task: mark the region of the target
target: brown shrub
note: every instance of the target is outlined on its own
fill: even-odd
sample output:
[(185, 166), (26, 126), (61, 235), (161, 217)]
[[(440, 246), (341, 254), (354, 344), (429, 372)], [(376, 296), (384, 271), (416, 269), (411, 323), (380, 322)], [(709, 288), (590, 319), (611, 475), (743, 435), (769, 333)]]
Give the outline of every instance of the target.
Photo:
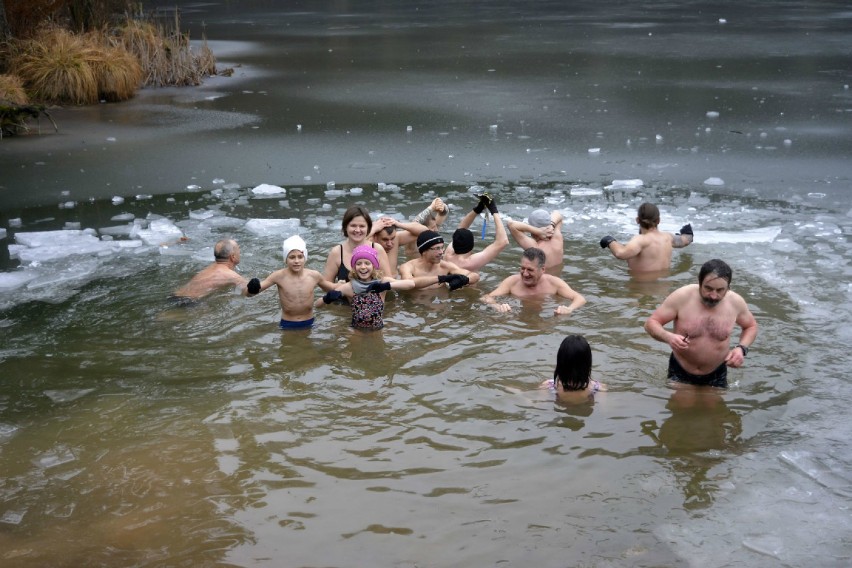
[(15, 75), (0, 75), (0, 100), (5, 100), (20, 105), (27, 105), (29, 101), (20, 78)]
[(65, 30), (53, 27), (44, 29), (31, 39), (18, 42), (13, 48), (10, 60), (10, 66), (13, 72), (19, 76), (34, 99), (57, 103), (90, 104), (98, 101), (98, 88), (96, 76), (87, 58), (91, 47), (84, 39)]

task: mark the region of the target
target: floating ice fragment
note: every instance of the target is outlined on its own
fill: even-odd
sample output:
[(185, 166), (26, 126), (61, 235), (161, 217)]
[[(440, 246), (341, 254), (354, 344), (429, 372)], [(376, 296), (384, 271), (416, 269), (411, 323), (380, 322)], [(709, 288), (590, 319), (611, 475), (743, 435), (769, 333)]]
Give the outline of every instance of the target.
[(43, 393), (54, 402), (58, 403), (76, 400), (94, 391), (96, 389), (90, 388), (88, 389), (78, 389), (56, 390), (47, 390)]
[(13, 435), (19, 428), (13, 425), (4, 423), (0, 423), (0, 439), (9, 437)]
[(659, 134), (657, 134), (656, 136), (655, 134), (655, 139), (658, 143), (663, 141), (663, 136)]
[(706, 115), (708, 118), (718, 118), (720, 115), (721, 114), (717, 111), (708, 111), (707, 110)]
[(221, 189), (228, 190), (235, 190), (240, 188), (241, 187), (238, 183), (233, 182), (225, 184), (224, 184)]
[(134, 197), (138, 200), (148, 200), (152, 198), (152, 195), (148, 194), (138, 194)]
[(704, 180), (704, 185), (713, 186), (721, 186), (725, 184), (724, 180), (720, 178), (716, 177), (711, 177)]
[(216, 215), (214, 211), (207, 209), (203, 209), (205, 210), (190, 211), (189, 218), (195, 220), (203, 220), (208, 219)]
[(216, 184), (222, 184), (226, 181), (224, 179), (220, 178), (215, 178), (217, 179), (213, 179), (211, 183)]
[(192, 191), (197, 190), (202, 188), (198, 185), (192, 184), (186, 186), (186, 189)]
[(253, 219), (246, 221), (245, 228), (249, 231), (260, 236), (267, 236), (291, 234), (299, 228), (300, 222), (299, 218), (282, 219)]
[(624, 180), (613, 180), (611, 185), (606, 186), (606, 189), (635, 189), (640, 188), (644, 186), (644, 182), (640, 179), (628, 179)]
[(346, 195), (346, 191), (342, 190), (335, 189), (331, 189), (324, 192), (325, 197), (338, 197)]
[(75, 222), (67, 221), (64, 226), (64, 229), (69, 230), (80, 230), (81, 228), (81, 223), (79, 222)]
[(75, 207), (76, 203), (73, 201), (66, 201), (68, 202), (60, 203), (58, 208), (63, 209), (72, 209)]
[(183, 232), (173, 223), (167, 219), (156, 219), (151, 221), (147, 229), (137, 230), (131, 231), (131, 236), (137, 236), (149, 245), (158, 245), (175, 242), (183, 236)]
[(817, 199), (822, 199), (826, 197), (826, 194), (821, 192), (809, 192), (806, 197)]
[(412, 132), (413, 129), (411, 125), (409, 125), (406, 127), (406, 131), (408, 132)]
[(118, 236), (129, 236), (134, 227), (134, 224), (127, 224), (125, 225), (103, 227), (99, 229), (101, 235), (113, 237)]
[(328, 183), (327, 181), (326, 187), (328, 190), (332, 190), (335, 189), (336, 183), (333, 181), (329, 181)]
[(278, 196), (282, 195), (286, 195), (286, 189), (275, 185), (267, 184), (262, 184), (257, 186), (251, 190), (254, 195), (274, 195)]
[(302, 126), (301, 124), (297, 124), (296, 128), (297, 132), (301, 132), (302, 130)]
[(784, 145), (788, 147), (792, 145), (792, 140), (788, 139), (786, 139), (783, 141)]
[(124, 198), (120, 196), (114, 196), (112, 199), (112, 203), (115, 205), (119, 205), (123, 203), (124, 203)]
[(581, 187), (577, 187), (575, 188), (571, 188), (570, 193), (571, 196), (593, 196), (602, 195), (603, 191), (597, 188)]
[(22, 226), (22, 220), (19, 218), (11, 218), (13, 219), (9, 219), (8, 223), (9, 227), (13, 227), (17, 228)]
[(35, 465), (43, 469), (47, 469), (71, 462), (77, 459), (71, 450), (66, 447), (60, 446), (55, 448), (53, 452), (46, 452), (39, 457), (32, 460)]
[(599, 154), (601, 150), (599, 147), (595, 147), (597, 148), (590, 148), (588, 149), (588, 153), (593, 154)]
[(494, 124), (489, 126), (489, 129), (492, 133), (496, 133), (498, 128), (498, 125)]
[(0, 228), (0, 239), (2, 239), (6, 238), (7, 232), (5, 228)]
[(6, 511), (0, 518), (0, 523), (8, 524), (13, 525), (19, 525), (27, 511)]
[(108, 137), (105, 139), (109, 142), (116, 142), (116, 138), (114, 137)]
[(719, 18), (718, 22), (721, 24), (726, 24), (727, 22), (728, 21), (724, 18)]
[(132, 221), (135, 217), (135, 215), (131, 213), (123, 213), (114, 216), (109, 220), (114, 221)]
[(0, 291), (11, 291), (22, 287), (29, 282), (37, 277), (36, 272), (26, 271), (18, 271), (14, 272), (4, 272), (0, 273)]

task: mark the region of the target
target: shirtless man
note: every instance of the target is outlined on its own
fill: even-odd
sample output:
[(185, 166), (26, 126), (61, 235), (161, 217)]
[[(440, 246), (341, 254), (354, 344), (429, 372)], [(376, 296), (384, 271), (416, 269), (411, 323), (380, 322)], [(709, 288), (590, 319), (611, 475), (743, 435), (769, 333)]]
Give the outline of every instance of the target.
[(607, 235), (601, 239), (600, 244), (602, 248), (609, 249), (617, 259), (627, 260), (629, 269), (633, 272), (642, 273), (667, 271), (670, 266), (673, 248), (683, 248), (693, 242), (693, 231), (690, 224), (684, 225), (676, 235), (661, 231), (657, 228), (660, 221), (659, 209), (651, 203), (643, 203), (638, 209), (636, 220), (640, 227), (639, 234), (633, 237), (626, 245), (622, 245), (611, 236)]
[(562, 232), (563, 217), (557, 210), (550, 213), (542, 209), (537, 209), (530, 213), (527, 223), (510, 220), (508, 224), (509, 230), (517, 244), (526, 250), (531, 247), (538, 248), (544, 252), (546, 257), (545, 269), (553, 268), (562, 264), (564, 251), (564, 239)]
[[(444, 258), (460, 267), (470, 271), (478, 272), (484, 265), (493, 260), (508, 246), (509, 242), (507, 234), (502, 222), (494, 200), (488, 193), (479, 196), (479, 203), (460, 221), (458, 229), (454, 232), (452, 243), (445, 251)], [(469, 229), (474, 220), (482, 213), (486, 207), (491, 214), (495, 225), (495, 240), (480, 252), (473, 253), (474, 241), (473, 233)]]
[(482, 297), (482, 301), (500, 312), (512, 312), (510, 304), (497, 302), (496, 297), (511, 295), (522, 299), (529, 298), (541, 298), (551, 294), (570, 300), (571, 304), (567, 306), (559, 305), (555, 310), (556, 315), (568, 315), (586, 303), (586, 299), (558, 277), (545, 273), (546, 256), (543, 250), (535, 247), (530, 247), (523, 251), (519, 274), (509, 276), (493, 291)]
[(417, 250), (416, 239), (423, 230), (428, 229), (434, 231), (439, 231), (444, 222), (447, 218), (449, 213), (449, 208), (441, 199), (436, 197), (427, 208), (420, 212), (415, 218), (413, 222), (420, 225), (425, 228), (415, 233), (409, 232), (404, 232), (399, 235), (399, 245), (405, 248), (407, 258), (412, 259), (417, 257)]
[(171, 296), (177, 303), (189, 303), (202, 298), (217, 290), (232, 287), (244, 288), (246, 284), (246, 279), (234, 270), (240, 261), (240, 247), (233, 239), (224, 239), (217, 242), (214, 247), (214, 256), (215, 262), (206, 267), (197, 274), (186, 284), (175, 291)]
[[(758, 332), (758, 325), (743, 298), (729, 289), (732, 277), (731, 268), (722, 260), (714, 259), (707, 262), (701, 267), (698, 277), (698, 284), (687, 285), (670, 294), (645, 323), (645, 329), (654, 339), (668, 344), (672, 350), (669, 362), (668, 377), (676, 382), (719, 387), (727, 387), (727, 367), (740, 368)], [(730, 339), (735, 324), (741, 328), (739, 343), (730, 348)], [(674, 331), (670, 332), (663, 328), (670, 322), (674, 322)]]
[[(443, 260), (443, 253), (444, 241), (440, 234), (434, 231), (427, 230), (418, 235), (417, 244), (420, 258), (411, 260), (400, 266), (399, 271), (402, 279), (414, 280), (418, 288), (433, 289), (445, 283), (453, 290), (472, 284), (476, 284), (479, 280), (479, 274), (464, 269), (448, 261)], [(437, 281), (433, 282), (423, 277), (437, 277)]]
[(427, 229), (426, 226), (416, 222), (401, 222), (389, 217), (382, 217), (374, 224), (370, 237), (373, 242), (382, 246), (387, 254), (391, 272), (390, 276), (394, 276), (398, 273), (399, 251), (400, 246), (404, 246), (409, 240), (413, 241), (421, 233)]
[(296, 234), (283, 242), (283, 250), (285, 267), (274, 272), (261, 282), (255, 277), (249, 282), (245, 295), (254, 296), (273, 285), (277, 286), (281, 311), (281, 317), (279, 325), (280, 329), (295, 329), (310, 328), (314, 321), (313, 307), (314, 303), (314, 289), (318, 286), (325, 291), (334, 290), (334, 283), (324, 279), (319, 271), (304, 268), (307, 258), (307, 248), (303, 239)]

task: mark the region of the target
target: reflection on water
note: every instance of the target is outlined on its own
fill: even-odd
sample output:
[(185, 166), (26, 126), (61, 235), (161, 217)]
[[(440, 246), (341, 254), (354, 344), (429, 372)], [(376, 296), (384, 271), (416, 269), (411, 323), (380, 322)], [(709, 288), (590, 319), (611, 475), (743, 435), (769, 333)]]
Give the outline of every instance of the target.
[(725, 480), (727, 472), (710, 473), (716, 468), (723, 465), (729, 455), (738, 453), (742, 431), (741, 417), (728, 407), (721, 393), (717, 389), (676, 385), (666, 407), (672, 414), (665, 418), (659, 428), (654, 420), (642, 423), (643, 431), (666, 450), (666, 466), (674, 471), (677, 481), (684, 494), (684, 507), (689, 510), (705, 508), (713, 503), (713, 494)]

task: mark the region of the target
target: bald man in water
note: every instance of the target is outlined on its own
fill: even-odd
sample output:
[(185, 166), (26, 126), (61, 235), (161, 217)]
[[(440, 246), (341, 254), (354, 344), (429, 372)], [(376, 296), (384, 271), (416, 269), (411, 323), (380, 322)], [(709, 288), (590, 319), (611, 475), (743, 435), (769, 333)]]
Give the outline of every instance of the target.
[(224, 239), (217, 242), (214, 247), (214, 262), (199, 272), (186, 284), (175, 291), (171, 297), (179, 301), (190, 301), (198, 300), (220, 289), (229, 288), (245, 288), (247, 283), (246, 279), (234, 270), (240, 261), (240, 247), (234, 239)]

